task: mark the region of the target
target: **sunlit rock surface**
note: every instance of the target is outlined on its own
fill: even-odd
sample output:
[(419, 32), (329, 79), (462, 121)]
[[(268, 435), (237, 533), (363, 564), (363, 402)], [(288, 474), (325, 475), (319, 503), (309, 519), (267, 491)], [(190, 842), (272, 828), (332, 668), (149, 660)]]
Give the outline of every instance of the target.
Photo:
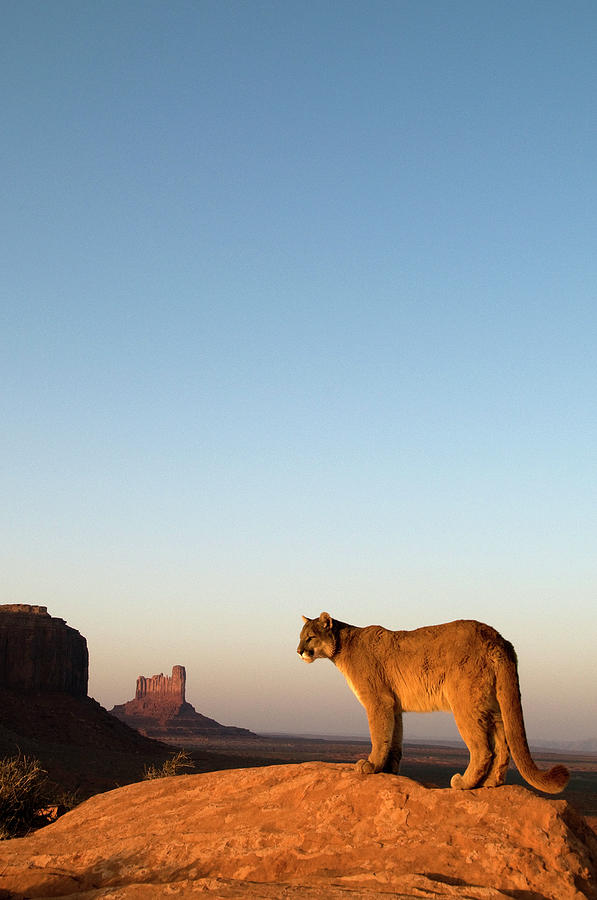
[(29, 837), (0, 844), (0, 888), (13, 898), (58, 896), (140, 898), (167, 895), (189, 896), (204, 892), (223, 898), (364, 898), (387, 894), (401, 898), (468, 898), (472, 900), (514, 897), (572, 900), (597, 897), (595, 885), (596, 836), (564, 800), (545, 799), (519, 786), (461, 792), (426, 788), (406, 778), (387, 775), (359, 776), (349, 764), (309, 763), (175, 777), (130, 785), (92, 798), (52, 825)]

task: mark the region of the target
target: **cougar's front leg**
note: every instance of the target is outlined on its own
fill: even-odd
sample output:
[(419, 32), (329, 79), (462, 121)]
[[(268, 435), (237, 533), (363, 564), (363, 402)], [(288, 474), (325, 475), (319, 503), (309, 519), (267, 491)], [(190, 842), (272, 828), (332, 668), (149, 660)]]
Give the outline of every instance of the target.
[(384, 767), (382, 771), (392, 774), (398, 775), (402, 754), (403, 725), (402, 720), (402, 712), (394, 710), (394, 727), (391, 745), (388, 757)]
[(359, 760), (356, 764), (357, 770), (364, 774), (379, 773), (384, 769), (392, 747), (395, 723), (393, 698), (378, 698), (365, 706), (368, 718), (372, 748), (367, 760)]

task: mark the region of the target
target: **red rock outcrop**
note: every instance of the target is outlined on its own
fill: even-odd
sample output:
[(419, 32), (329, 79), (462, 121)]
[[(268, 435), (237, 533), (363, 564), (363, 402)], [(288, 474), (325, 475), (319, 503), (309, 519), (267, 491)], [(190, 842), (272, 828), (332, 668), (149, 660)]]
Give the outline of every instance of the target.
[(63, 619), (50, 617), (46, 607), (18, 604), (0, 605), (0, 687), (20, 692), (38, 691), (49, 692), (64, 692), (76, 697), (86, 697), (88, 682), (88, 653), (86, 640), (75, 629), (68, 626)]
[(189, 896), (204, 892), (218, 898), (365, 898), (383, 895), (404, 898), (491, 900), (516, 897), (534, 900), (596, 900), (597, 837), (564, 800), (545, 799), (519, 786), (458, 792), (448, 789), (428, 789), (406, 778), (388, 775), (360, 776), (351, 765), (310, 763), (176, 777), (131, 785), (95, 797), (33, 836), (0, 844), (0, 887), (12, 897), (117, 897), (126, 900), (168, 895)]
[(149, 677), (139, 676), (137, 682), (135, 700), (142, 700), (148, 697), (158, 699), (164, 705), (170, 701), (174, 704), (180, 704), (185, 703), (186, 671), (184, 666), (174, 665), (171, 676), (166, 676), (162, 673)]
[(66, 791), (77, 791), (83, 796), (142, 778), (146, 764), (159, 765), (172, 754), (170, 748), (146, 738), (108, 714), (97, 702), (87, 696), (88, 676), (88, 652), (85, 638), (61, 619), (50, 616), (45, 607), (16, 604), (0, 606), (0, 756), (11, 756), (21, 752), (39, 759), (52, 780)]
[(136, 694), (134, 699), (124, 704), (114, 706), (109, 712), (144, 735), (162, 740), (180, 743), (200, 737), (240, 737), (247, 738), (256, 737), (249, 730), (232, 726), (225, 726), (212, 719), (201, 714), (185, 699), (186, 671), (184, 666), (178, 665), (173, 667), (171, 676), (161, 674), (148, 677), (140, 675), (137, 679)]

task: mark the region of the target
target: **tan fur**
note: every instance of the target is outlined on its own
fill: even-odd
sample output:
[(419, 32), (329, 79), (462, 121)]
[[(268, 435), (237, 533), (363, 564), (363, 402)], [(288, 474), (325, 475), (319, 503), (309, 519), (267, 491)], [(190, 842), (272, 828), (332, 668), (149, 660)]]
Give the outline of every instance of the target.
[(372, 746), (368, 760), (360, 760), (356, 765), (362, 773), (393, 772), (397, 775), (402, 754), (402, 712), (452, 711), (460, 733), (469, 750), (470, 760), (464, 775), (455, 774), (450, 782), (453, 788), (466, 789), (504, 784), (511, 751), (519, 772), (529, 784), (544, 792), (559, 793), (567, 785), (569, 774), (565, 766), (557, 765), (545, 772), (537, 768), (529, 752), (521, 705), (516, 656), (513, 646), (491, 627), (475, 621), (464, 620), (407, 631), (390, 631), (380, 626), (356, 627), (333, 619), (324, 611), (317, 619), (302, 618), (304, 622), (297, 651), (306, 662), (320, 658), (331, 659), (344, 676), (349, 686), (367, 712)]

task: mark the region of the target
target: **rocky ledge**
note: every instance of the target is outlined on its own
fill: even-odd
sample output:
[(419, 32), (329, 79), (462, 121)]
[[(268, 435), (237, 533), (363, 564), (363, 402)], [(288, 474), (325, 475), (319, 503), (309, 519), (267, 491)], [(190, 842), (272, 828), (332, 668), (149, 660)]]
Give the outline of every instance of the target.
[(509, 897), (549, 900), (596, 899), (597, 838), (565, 800), (546, 799), (518, 786), (462, 792), (426, 788), (406, 778), (388, 775), (360, 776), (350, 765), (310, 763), (226, 771), (141, 782), (93, 797), (60, 820), (29, 837), (0, 843), (0, 897), (22, 898), (75, 896), (85, 898), (115, 897), (134, 900), (172, 894), (182, 896), (204, 892), (219, 898), (288, 898), (345, 900), (385, 895), (412, 900), (416, 898), (486, 900)]

